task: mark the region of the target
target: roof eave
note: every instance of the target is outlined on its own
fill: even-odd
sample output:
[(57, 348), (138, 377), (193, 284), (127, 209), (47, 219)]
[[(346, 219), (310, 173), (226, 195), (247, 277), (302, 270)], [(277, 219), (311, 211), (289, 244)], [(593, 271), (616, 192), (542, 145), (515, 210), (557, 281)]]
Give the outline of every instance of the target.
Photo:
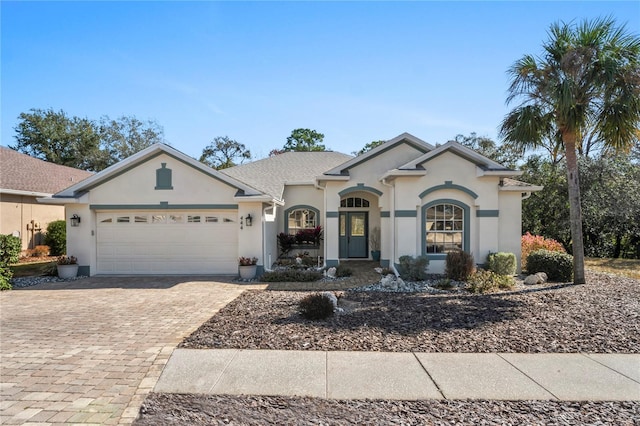
[(22, 190), (6, 189), (0, 188), (0, 193), (4, 194), (17, 195), (25, 196), (44, 197), (49, 197), (54, 194), (49, 193), (45, 193), (32, 191)]
[(533, 185), (529, 186), (520, 186), (515, 185), (511, 186), (501, 186), (499, 187), (499, 191), (510, 192), (518, 192), (522, 193), (533, 192), (537, 192), (542, 190), (545, 188), (542, 186), (537, 186)]
[(420, 169), (406, 170), (394, 169), (386, 172), (378, 179), (381, 180), (398, 177), (409, 177), (413, 176), (416, 177), (425, 176), (428, 172), (424, 169)]

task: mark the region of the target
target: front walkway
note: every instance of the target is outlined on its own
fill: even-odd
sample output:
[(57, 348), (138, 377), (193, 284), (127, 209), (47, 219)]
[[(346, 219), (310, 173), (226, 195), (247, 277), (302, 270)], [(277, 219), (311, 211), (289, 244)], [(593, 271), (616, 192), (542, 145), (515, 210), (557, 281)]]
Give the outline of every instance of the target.
[(139, 277), (135, 278), (93, 277), (72, 282), (43, 284), (21, 290), (2, 292), (0, 298), (0, 424), (66, 424), (70, 423), (129, 424), (135, 419), (142, 401), (155, 385), (167, 360), (178, 343), (221, 308), (248, 288), (262, 288), (266, 286), (246, 286), (214, 281), (212, 277)]
[(607, 401), (640, 401), (640, 355), (636, 354), (498, 353), (434, 353), (295, 351), (219, 349), (215, 350), (193, 349), (175, 349), (155, 388), (154, 392), (242, 395), (301, 396), (342, 399), (386, 399), (409, 400), (438, 399)]

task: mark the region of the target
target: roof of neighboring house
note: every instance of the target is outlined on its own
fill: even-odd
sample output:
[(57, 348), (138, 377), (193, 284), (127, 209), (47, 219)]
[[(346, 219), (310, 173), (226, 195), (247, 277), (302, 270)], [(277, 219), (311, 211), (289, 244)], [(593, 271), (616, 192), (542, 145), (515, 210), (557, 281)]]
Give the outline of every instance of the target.
[(221, 170), (221, 172), (246, 183), (278, 199), (282, 199), (285, 184), (310, 184), (315, 183), (316, 177), (333, 168), (352, 159), (351, 155), (330, 151), (312, 151), (308, 152), (287, 152), (253, 162)]
[(6, 147), (0, 146), (0, 191), (5, 192), (15, 191), (16, 192), (35, 193), (36, 195), (53, 194), (77, 183), (93, 175), (91, 172), (60, 165), (38, 159)]

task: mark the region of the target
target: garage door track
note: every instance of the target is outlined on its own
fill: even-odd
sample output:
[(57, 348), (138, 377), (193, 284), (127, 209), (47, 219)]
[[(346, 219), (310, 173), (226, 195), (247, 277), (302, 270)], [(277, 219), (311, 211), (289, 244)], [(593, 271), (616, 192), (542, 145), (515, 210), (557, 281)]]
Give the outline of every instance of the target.
[(0, 424), (66, 424), (70, 423), (129, 424), (136, 418), (141, 402), (155, 385), (162, 369), (176, 345), (203, 322), (249, 287), (210, 277), (94, 277), (71, 282), (43, 284), (25, 289), (0, 293)]

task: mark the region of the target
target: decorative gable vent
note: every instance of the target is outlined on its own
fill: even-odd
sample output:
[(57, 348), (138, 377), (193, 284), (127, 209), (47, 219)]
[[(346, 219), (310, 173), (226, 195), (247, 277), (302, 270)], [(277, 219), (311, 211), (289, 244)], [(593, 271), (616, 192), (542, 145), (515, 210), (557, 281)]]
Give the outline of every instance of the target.
[(166, 167), (166, 163), (161, 163), (161, 168), (156, 170), (156, 183), (155, 190), (173, 190), (172, 183), (172, 170), (167, 168)]

